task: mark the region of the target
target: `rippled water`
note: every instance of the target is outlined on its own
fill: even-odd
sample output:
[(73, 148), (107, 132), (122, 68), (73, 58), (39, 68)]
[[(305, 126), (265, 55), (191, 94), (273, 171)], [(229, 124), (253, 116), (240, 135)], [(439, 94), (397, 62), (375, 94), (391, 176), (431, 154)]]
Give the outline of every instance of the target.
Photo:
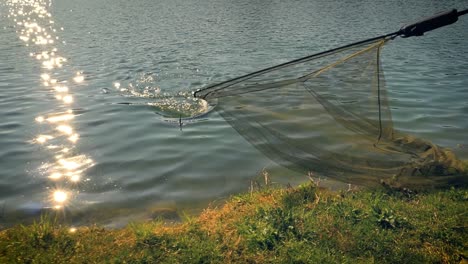
[[(174, 211), (195, 212), (214, 200), (220, 200), (232, 194), (248, 190), (251, 180), (259, 177), (265, 167), (276, 183), (296, 183), (304, 181), (305, 177), (278, 167), (252, 147), (203, 101), (194, 101), (190, 93), (201, 87), (262, 68), (362, 39), (394, 31), (404, 24), (439, 11), (451, 8), (467, 9), (465, 1), (414, 1), (407, 3), (396, 1), (261, 1), (165, 0), (159, 1), (89, 0), (73, 1), (5, 0), (0, 6), (0, 225), (22, 222), (38, 216), (41, 212), (55, 210), (75, 224), (94, 222), (114, 226), (133, 220), (145, 219), (161, 215), (168, 218), (176, 217)], [(451, 148), (463, 159), (468, 159), (468, 18), (463, 17), (457, 23), (419, 38), (397, 39), (385, 47), (382, 56), (395, 127), (400, 130)], [(195, 115), (199, 118), (185, 118)]]

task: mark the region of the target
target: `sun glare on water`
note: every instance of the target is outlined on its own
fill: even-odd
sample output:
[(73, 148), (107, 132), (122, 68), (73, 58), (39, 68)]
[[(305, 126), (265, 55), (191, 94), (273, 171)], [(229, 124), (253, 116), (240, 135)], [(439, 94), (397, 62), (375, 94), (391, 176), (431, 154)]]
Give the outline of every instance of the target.
[[(49, 10), (53, 4), (52, 0), (6, 0), (7, 17), (11, 19), (19, 39), (26, 49), (32, 62), (37, 64), (41, 70), (37, 79), (42, 86), (34, 88), (45, 94), (53, 93), (57, 101), (50, 105), (50, 109), (38, 114), (34, 121), (40, 128), (41, 133), (29, 141), (40, 146), (39, 151), (48, 151), (42, 156), (51, 158), (44, 158), (38, 172), (50, 181), (51, 187), (58, 184), (65, 189), (56, 189), (50, 188), (49, 199), (52, 208), (60, 209), (69, 204), (77, 185), (86, 175), (86, 170), (93, 166), (94, 162), (89, 156), (79, 152), (77, 143), (80, 137), (72, 122), (75, 118), (72, 108), (77, 106), (78, 101), (74, 94), (74, 90), (80, 85), (85, 84), (86, 75), (82, 72), (68, 65), (68, 59), (63, 56), (61, 49), (66, 44), (57, 33), (63, 31), (63, 27), (56, 25)], [(55, 109), (67, 109), (56, 113)], [(85, 178), (87, 182), (90, 178)]]
[(55, 190), (53, 194), (53, 200), (58, 203), (63, 203), (67, 201), (68, 200), (68, 196), (67, 192), (60, 190)]

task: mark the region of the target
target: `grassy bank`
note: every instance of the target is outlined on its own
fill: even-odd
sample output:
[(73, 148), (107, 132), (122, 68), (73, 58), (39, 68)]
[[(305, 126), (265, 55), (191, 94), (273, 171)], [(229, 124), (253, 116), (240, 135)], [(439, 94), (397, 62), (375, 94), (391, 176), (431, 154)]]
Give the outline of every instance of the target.
[(418, 193), (385, 189), (350, 192), (333, 192), (321, 189), (309, 184), (297, 188), (281, 189), (267, 188), (261, 191), (232, 197), (227, 203), (219, 208), (206, 209), (199, 217), (185, 219), (183, 223), (168, 225), (159, 221), (130, 225), (124, 229), (109, 230), (98, 227), (81, 227), (76, 230), (62, 226), (46, 217), (36, 224), (11, 228), (0, 233), (0, 263), (215, 263), (461, 263), (465, 263), (468, 257), (467, 212), (468, 189), (436, 190)]

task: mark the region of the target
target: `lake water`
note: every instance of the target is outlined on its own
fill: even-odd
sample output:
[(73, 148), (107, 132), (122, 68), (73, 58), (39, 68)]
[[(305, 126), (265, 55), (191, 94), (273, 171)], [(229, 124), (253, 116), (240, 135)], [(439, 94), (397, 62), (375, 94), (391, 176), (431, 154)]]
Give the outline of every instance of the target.
[[(119, 226), (129, 221), (146, 219), (161, 215), (168, 218), (176, 218), (172, 211), (195, 213), (213, 201), (220, 201), (230, 195), (248, 191), (252, 180), (261, 179), (263, 169), (267, 171), (275, 182), (282, 184), (305, 182), (307, 178), (276, 165), (251, 146), (214, 111), (193, 120), (185, 120), (181, 131), (177, 119), (166, 116), (180, 107), (193, 114), (203, 112), (205, 105), (192, 101), (191, 92), (199, 88), (269, 66), (363, 39), (395, 31), (405, 24), (434, 13), (452, 8), (467, 9), (466, 1), (324, 1), (196, 0), (192, 1), (174, 0), (84, 0), (76, 1), (4, 0), (0, 5), (0, 226), (29, 221), (45, 211), (54, 210), (75, 225), (94, 222), (109, 226)], [(468, 19), (462, 16), (457, 23), (429, 33), (424, 37), (394, 40), (383, 49), (382, 58), (395, 128), (453, 149), (463, 160), (468, 158)]]

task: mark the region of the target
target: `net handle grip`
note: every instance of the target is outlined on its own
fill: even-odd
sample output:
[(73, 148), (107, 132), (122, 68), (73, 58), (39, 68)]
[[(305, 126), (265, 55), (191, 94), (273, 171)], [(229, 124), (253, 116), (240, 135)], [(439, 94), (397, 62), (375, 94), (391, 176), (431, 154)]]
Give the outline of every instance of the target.
[(423, 36), (425, 32), (431, 31), (438, 28), (455, 23), (458, 19), (459, 16), (466, 14), (466, 10), (459, 12), (455, 9), (447, 11), (438, 13), (430, 17), (421, 20), (415, 23), (403, 26), (397, 34), (404, 38), (415, 36)]

